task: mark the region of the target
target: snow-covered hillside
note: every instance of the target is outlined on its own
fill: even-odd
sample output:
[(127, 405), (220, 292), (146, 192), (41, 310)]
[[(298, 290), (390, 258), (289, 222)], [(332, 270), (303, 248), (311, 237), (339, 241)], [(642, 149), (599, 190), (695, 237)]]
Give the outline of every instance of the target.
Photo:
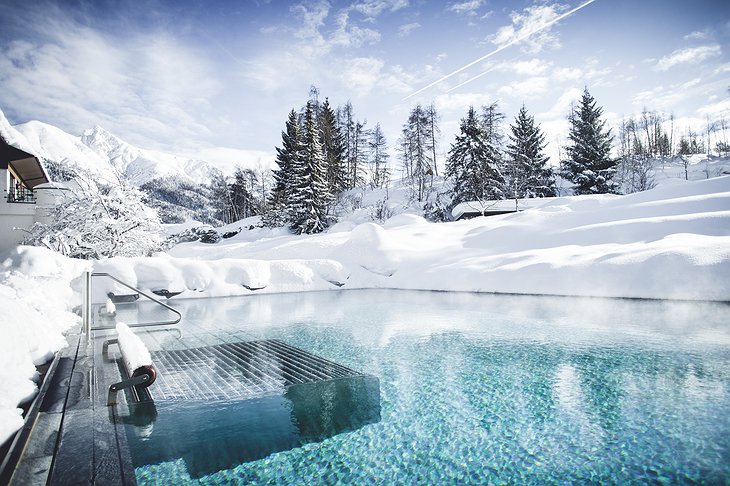
[(140, 186), (147, 182), (161, 177), (174, 176), (193, 182), (209, 182), (211, 167), (207, 162), (200, 160), (192, 160), (164, 153), (140, 149), (129, 144), (97, 125), (96, 127), (84, 131), (80, 138), (81, 143), (88, 147), (108, 161), (111, 166), (124, 175), (136, 186)]
[[(623, 196), (604, 195), (558, 198), (538, 208), (518, 213), (453, 223), (429, 223), (417, 216), (404, 214), (391, 218), (382, 226), (366, 222), (349, 231), (342, 225), (325, 234), (306, 237), (253, 235), (246, 231), (212, 246), (199, 243), (183, 243), (167, 252), (180, 260), (166, 259), (163, 264), (187, 268), (187, 261), (238, 259), (271, 261), (285, 259), (326, 259), (336, 261), (348, 277), (344, 287), (371, 287), (648, 298), (730, 300), (730, 176), (701, 181), (666, 181), (654, 190)], [(173, 272), (166, 283), (157, 281), (157, 285), (182, 286), (185, 280)], [(239, 293), (231, 286), (218, 287), (214, 280), (209, 289), (212, 293)], [(102, 264), (106, 269), (117, 265), (113, 259)]]
[(212, 154), (215, 160), (207, 161), (200, 158), (189, 158), (136, 147), (98, 126), (87, 130), (80, 136), (71, 135), (56, 127), (39, 121), (32, 121), (14, 126), (9, 123), (4, 114), (0, 110), (0, 134), (12, 144), (33, 154), (71, 169), (78, 168), (88, 172), (100, 181), (113, 184), (118, 181), (120, 175), (138, 187), (159, 177), (174, 176), (181, 180), (196, 183), (209, 183), (212, 168), (216, 167), (227, 173), (232, 172), (233, 168), (232, 160), (245, 167), (257, 169), (260, 164), (265, 168), (269, 167), (273, 158), (260, 153), (252, 154), (246, 151), (231, 149), (209, 149), (201, 155)]

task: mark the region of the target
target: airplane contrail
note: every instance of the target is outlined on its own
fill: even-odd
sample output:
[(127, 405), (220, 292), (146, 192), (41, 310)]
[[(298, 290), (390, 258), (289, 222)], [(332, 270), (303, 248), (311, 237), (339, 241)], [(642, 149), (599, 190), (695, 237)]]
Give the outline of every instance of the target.
[[(451, 88), (446, 91), (446, 93), (449, 93), (475, 80), (497, 69), (498, 65), (493, 65), (485, 71)], [(418, 93), (413, 93), (416, 94)]]
[[(424, 87), (412, 93), (401, 100), (404, 101), (420, 93), (465, 70), (472, 66), (489, 58), (507, 48), (517, 43), (561, 20), (596, 1), (597, 0), (588, 0), (577, 7), (559, 16), (536, 29), (526, 33), (499, 47), (487, 54), (446, 75)], [(462, 83), (461, 86), (467, 83)]]

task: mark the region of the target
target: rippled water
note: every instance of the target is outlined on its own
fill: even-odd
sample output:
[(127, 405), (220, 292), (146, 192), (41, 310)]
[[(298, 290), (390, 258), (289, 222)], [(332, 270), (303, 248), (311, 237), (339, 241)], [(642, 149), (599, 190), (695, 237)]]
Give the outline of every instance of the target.
[(380, 421), (204, 476), (192, 477), (183, 457), (156, 464), (135, 464), (137, 479), (141, 484), (322, 483), (367, 483), (388, 484), (625, 482), (726, 483), (730, 480), (730, 306), (722, 304), (506, 296), (398, 291), (353, 291), (178, 302), (189, 322), (196, 321), (196, 332), (230, 332), (241, 328), (253, 338), (274, 338), (380, 378)]

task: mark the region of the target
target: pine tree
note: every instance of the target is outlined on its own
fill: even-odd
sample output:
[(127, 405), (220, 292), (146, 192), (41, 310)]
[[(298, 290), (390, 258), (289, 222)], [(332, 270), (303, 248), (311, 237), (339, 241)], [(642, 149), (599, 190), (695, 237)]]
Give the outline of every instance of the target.
[(282, 133), (282, 148), (276, 147), (277, 156), (276, 161), (278, 168), (273, 170), (274, 185), (268, 197), (268, 210), (262, 219), (264, 224), (270, 227), (278, 227), (289, 223), (289, 216), (286, 209), (289, 204), (294, 183), (293, 174), (293, 169), (296, 160), (300, 159), (302, 148), (301, 136), (299, 124), (299, 118), (296, 112), (292, 109), (285, 124), (285, 129)]
[(345, 163), (345, 149), (344, 140), (337, 122), (336, 116), (327, 97), (325, 100), (321, 107), (319, 123), (323, 156), (327, 174), (326, 178), (329, 192), (335, 195), (347, 190), (347, 173)]
[(298, 234), (305, 233), (309, 234), (323, 231), (326, 227), (326, 212), (331, 196), (327, 189), (326, 174), (320, 142), (320, 138), (317, 127), (312, 103), (308, 102), (305, 111), (302, 141), (302, 149), (299, 156), (295, 160), (292, 168), (293, 182), (288, 208), (290, 228)]
[(577, 109), (572, 110), (569, 119), (571, 125), (568, 137), (571, 143), (565, 149), (568, 158), (561, 162), (561, 175), (566, 179), (574, 183), (574, 193), (578, 195), (585, 194), (598, 194), (616, 192), (616, 185), (613, 179), (616, 172), (617, 161), (610, 157), (611, 144), (613, 139), (610, 129), (606, 130), (605, 126), (606, 122), (600, 118), (604, 109), (598, 106), (586, 87)]
[(496, 147), (488, 141), (483, 125), (479, 120), (473, 107), (469, 108), (466, 118), (461, 119), (460, 132), (451, 148), (447, 159), (446, 170), (446, 175), (453, 180), (453, 204), (469, 201), (478, 201), (500, 199), (504, 198), (503, 184), (504, 180), (500, 168), (495, 162), (499, 160)]
[(518, 198), (547, 197), (556, 196), (555, 182), (552, 168), (547, 163), (550, 158), (542, 153), (546, 145), (544, 135), (535, 123), (534, 117), (529, 115), (524, 104), (515, 119), (515, 124), (510, 126), (511, 133), (509, 137), (510, 141), (506, 148), (511, 180), (509, 185), (513, 197)]

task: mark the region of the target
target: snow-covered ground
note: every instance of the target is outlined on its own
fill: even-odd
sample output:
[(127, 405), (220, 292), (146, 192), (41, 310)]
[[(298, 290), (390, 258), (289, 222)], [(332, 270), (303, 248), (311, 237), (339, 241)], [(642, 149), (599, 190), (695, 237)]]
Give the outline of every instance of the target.
[[(367, 211), (357, 211), (323, 234), (297, 237), (282, 230), (246, 229), (250, 221), (241, 221), (242, 233), (214, 244), (182, 243), (165, 253), (148, 258), (115, 258), (95, 262), (73, 261), (39, 248), (23, 247), (5, 259), (0, 277), (0, 302), (6, 313), (0, 326), (0, 442), (22, 424), (16, 404), (34, 393), (34, 365), (64, 344), (61, 332), (79, 321), (69, 310), (80, 303), (78, 277), (85, 268), (108, 272), (143, 290), (183, 292), (173, 299), (330, 289), (385, 288), (550, 294), (586, 296), (713, 300), (730, 301), (730, 176), (697, 181), (662, 179), (656, 189), (626, 196), (605, 195), (556, 198), (542, 206), (524, 212), (451, 223), (430, 223), (415, 214), (398, 214), (380, 225), (367, 221)], [(100, 283), (95, 292), (102, 304), (113, 285)]]

